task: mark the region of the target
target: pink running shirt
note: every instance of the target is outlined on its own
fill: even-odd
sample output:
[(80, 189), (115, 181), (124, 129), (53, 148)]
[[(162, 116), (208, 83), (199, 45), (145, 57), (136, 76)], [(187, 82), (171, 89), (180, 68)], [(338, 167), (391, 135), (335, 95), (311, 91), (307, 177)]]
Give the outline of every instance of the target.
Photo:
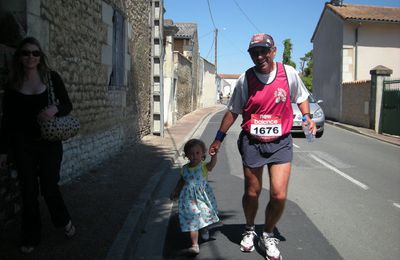
[(290, 133), (293, 121), (293, 112), (291, 104), (289, 87), (286, 72), (282, 63), (276, 62), (277, 70), (275, 79), (272, 82), (265, 84), (258, 79), (252, 67), (246, 71), (246, 75), (248, 86), (248, 100), (243, 109), (243, 121), (241, 127), (246, 133), (250, 134), (255, 138), (263, 142), (270, 142), (286, 134)]

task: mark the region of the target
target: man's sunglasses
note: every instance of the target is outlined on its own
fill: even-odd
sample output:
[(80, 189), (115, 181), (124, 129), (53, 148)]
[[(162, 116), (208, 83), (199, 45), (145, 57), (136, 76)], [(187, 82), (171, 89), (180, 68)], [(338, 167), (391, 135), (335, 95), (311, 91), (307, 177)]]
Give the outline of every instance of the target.
[(250, 55), (255, 56), (268, 54), (271, 50), (271, 48), (262, 48), (258, 49), (253, 49), (249, 50)]
[(38, 57), (42, 54), (41, 53), (39, 50), (31, 51), (26, 50), (22, 50), (21, 53), (22, 56), (30, 56), (31, 53), (33, 57)]

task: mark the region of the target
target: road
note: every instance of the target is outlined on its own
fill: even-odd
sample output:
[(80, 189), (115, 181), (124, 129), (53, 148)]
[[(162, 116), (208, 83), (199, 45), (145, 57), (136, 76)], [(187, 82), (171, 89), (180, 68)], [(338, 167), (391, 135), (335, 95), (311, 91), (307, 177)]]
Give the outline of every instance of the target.
[[(400, 255), (400, 171), (400, 147), (362, 136), (327, 124), (324, 136), (312, 143), (307, 143), (304, 137), (294, 136), (294, 158), (285, 213), (276, 228), (281, 240), (279, 247), (285, 259), (399, 259)], [(216, 195), (220, 213), (221, 222), (211, 230), (211, 240), (200, 244), (200, 255), (195, 259), (263, 259), (263, 252), (257, 250), (251, 253), (241, 253), (238, 246), (244, 226), (244, 218), (241, 207), (241, 200), (243, 189), (243, 181), (241, 161), (236, 144), (237, 137), (240, 131), (239, 119), (230, 130), (218, 155), (218, 162), (209, 179)], [(179, 232), (176, 207), (166, 198), (178, 178), (179, 162), (165, 180), (158, 197), (144, 234), (134, 258), (139, 259), (161, 258), (162, 253), (168, 259), (183, 259), (184, 248), (190, 246), (189, 237)], [(213, 139), (223, 114), (219, 113), (212, 117), (196, 132), (194, 137), (200, 137), (209, 145)], [(256, 220), (256, 231), (262, 232), (263, 213), (268, 197), (268, 179), (265, 175), (258, 214)], [(180, 164), (185, 162), (183, 158)]]

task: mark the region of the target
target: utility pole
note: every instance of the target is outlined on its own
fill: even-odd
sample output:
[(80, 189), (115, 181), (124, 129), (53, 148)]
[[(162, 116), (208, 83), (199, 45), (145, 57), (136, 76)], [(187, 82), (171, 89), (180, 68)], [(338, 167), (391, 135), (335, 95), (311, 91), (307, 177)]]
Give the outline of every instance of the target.
[(217, 74), (217, 51), (218, 43), (217, 45), (218, 41), (218, 30), (219, 29), (215, 28), (215, 64), (216, 76)]

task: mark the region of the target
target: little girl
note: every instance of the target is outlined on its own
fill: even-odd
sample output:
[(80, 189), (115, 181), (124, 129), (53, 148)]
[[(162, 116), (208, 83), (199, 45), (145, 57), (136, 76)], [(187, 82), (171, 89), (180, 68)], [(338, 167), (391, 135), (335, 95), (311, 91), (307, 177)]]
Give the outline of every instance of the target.
[(192, 246), (188, 249), (188, 253), (195, 254), (199, 254), (199, 243), (198, 245), (199, 229), (203, 239), (208, 241), (209, 237), (207, 226), (219, 221), (215, 197), (208, 183), (207, 178), (208, 173), (213, 169), (217, 161), (217, 154), (211, 155), (211, 159), (208, 163), (204, 162), (206, 155), (206, 147), (203, 141), (196, 139), (190, 139), (184, 146), (184, 153), (190, 162), (184, 165), (181, 172), (181, 177), (171, 195), (171, 199), (176, 199), (179, 195), (178, 209), (181, 232), (190, 232)]

